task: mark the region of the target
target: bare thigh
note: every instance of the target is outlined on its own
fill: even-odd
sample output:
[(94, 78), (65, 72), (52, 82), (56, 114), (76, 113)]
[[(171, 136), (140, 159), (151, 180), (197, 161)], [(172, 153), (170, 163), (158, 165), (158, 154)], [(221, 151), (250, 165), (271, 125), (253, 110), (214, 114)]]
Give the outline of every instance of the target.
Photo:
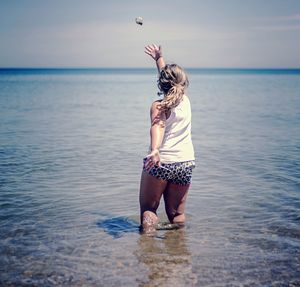
[(168, 218), (169, 219), (171, 223), (176, 222), (184, 223), (185, 219), (185, 214), (184, 216), (186, 199), (188, 194), (189, 185), (181, 186), (183, 185), (178, 185), (173, 183), (169, 183), (166, 188), (164, 192), (164, 195), (165, 207)]
[(165, 190), (167, 186), (168, 182), (157, 178), (151, 175), (144, 171), (143, 171), (141, 176), (140, 191), (139, 202), (140, 200), (140, 205), (141, 223), (142, 221), (142, 216), (145, 211), (150, 211), (156, 214), (156, 211), (159, 205), (161, 197)]

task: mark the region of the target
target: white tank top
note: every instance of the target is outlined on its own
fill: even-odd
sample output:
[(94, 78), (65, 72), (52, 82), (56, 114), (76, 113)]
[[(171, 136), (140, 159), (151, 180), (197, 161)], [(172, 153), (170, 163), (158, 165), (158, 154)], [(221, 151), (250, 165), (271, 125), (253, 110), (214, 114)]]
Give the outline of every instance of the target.
[(182, 100), (177, 107), (171, 109), (170, 115), (166, 121), (165, 131), (163, 140), (160, 149), (160, 158), (162, 163), (167, 163), (182, 162), (196, 159), (194, 158), (194, 150), (191, 137), (191, 109), (190, 102), (187, 96), (185, 94)]

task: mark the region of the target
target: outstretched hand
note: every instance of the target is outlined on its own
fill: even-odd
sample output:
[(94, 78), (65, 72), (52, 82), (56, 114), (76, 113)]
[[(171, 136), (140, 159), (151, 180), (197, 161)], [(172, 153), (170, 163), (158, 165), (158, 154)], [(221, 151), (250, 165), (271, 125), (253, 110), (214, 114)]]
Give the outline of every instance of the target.
[(145, 53), (149, 55), (156, 61), (161, 57), (162, 57), (162, 49), (160, 45), (158, 46), (154, 44), (153, 45), (149, 45), (145, 47)]

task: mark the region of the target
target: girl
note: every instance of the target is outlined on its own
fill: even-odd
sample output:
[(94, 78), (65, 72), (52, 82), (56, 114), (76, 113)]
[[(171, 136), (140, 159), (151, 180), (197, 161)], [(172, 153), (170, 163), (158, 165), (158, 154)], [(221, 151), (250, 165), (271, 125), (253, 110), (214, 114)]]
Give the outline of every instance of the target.
[(194, 151), (191, 136), (191, 109), (189, 99), (185, 94), (185, 90), (189, 84), (187, 76), (181, 67), (175, 64), (165, 64), (162, 54), (162, 50), (160, 46), (152, 45), (145, 46), (145, 53), (151, 56), (155, 61), (159, 72), (158, 87), (164, 99), (153, 102), (150, 112), (151, 119), (150, 138), (150, 150), (144, 162), (140, 186), (140, 204), (141, 226), (145, 232), (153, 231), (158, 221), (156, 213), (162, 195), (164, 196), (165, 208), (168, 218), (171, 223), (184, 224), (185, 220), (185, 215), (184, 213), (187, 194), (191, 181), (192, 171), (195, 165)]

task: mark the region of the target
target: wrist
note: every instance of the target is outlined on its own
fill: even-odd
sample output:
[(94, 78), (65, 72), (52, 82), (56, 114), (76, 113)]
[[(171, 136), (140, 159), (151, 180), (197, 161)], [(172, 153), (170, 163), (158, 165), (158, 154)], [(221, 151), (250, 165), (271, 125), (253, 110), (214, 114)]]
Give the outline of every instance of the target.
[(164, 56), (160, 55), (159, 56), (155, 58), (155, 60), (156, 62)]
[(151, 153), (159, 153), (159, 149), (157, 148), (152, 148), (151, 151)]

